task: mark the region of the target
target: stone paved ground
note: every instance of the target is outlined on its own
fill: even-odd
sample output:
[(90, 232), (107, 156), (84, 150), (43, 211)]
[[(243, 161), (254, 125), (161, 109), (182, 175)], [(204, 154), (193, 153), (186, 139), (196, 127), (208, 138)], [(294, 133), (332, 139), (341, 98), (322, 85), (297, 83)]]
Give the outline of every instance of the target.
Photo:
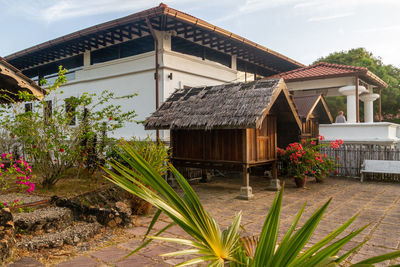
[[(323, 219), (310, 240), (309, 246), (315, 243), (352, 216), (359, 212), (359, 216), (347, 232), (370, 223), (369, 227), (346, 246), (348, 249), (355, 246), (365, 240), (370, 239), (358, 252), (349, 259), (353, 263), (374, 255), (391, 252), (400, 248), (400, 184), (367, 182), (361, 183), (357, 180), (334, 178), (328, 178), (324, 184), (317, 184), (311, 180), (307, 184), (307, 189), (295, 189), (293, 182), (288, 179), (285, 191), (281, 217), (281, 229), (279, 234), (281, 238), (290, 225), (293, 218), (306, 200), (307, 202), (303, 217), (300, 221), (300, 225), (321, 205), (331, 197), (332, 201)], [(274, 196), (274, 192), (265, 191), (266, 181), (262, 178), (252, 177), (252, 184), (255, 197), (252, 201), (245, 201), (234, 198), (238, 195), (241, 180), (232, 178), (217, 179), (210, 183), (195, 185), (195, 189), (205, 206), (223, 227), (229, 225), (235, 213), (241, 210), (243, 211), (243, 224), (248, 234), (258, 234), (263, 224), (264, 220)], [(84, 254), (72, 257), (60, 263), (54, 262), (56, 266), (169, 266), (181, 262), (184, 258), (174, 258), (162, 259), (159, 254), (175, 251), (180, 248), (173, 244), (155, 242), (138, 253), (125, 259), (120, 260), (141, 243), (141, 239), (151, 218), (142, 216), (139, 227), (124, 230), (127, 236), (136, 236), (136, 238), (117, 243), (107, 247), (95, 249)], [(185, 233), (176, 226), (168, 230), (165, 236), (186, 237)], [(168, 218), (162, 217), (156, 228), (160, 229), (167, 224)], [(400, 264), (400, 260), (394, 260), (389, 264)], [(17, 262), (13, 266), (28, 266)], [(389, 266), (388, 262), (376, 266)]]

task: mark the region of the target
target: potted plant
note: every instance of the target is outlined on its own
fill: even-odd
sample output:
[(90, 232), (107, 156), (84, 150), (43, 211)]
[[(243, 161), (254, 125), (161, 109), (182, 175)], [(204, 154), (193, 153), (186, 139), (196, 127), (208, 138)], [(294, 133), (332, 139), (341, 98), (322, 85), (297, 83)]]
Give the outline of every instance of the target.
[(321, 154), (320, 151), (321, 147), (329, 146), (333, 148), (339, 148), (343, 143), (343, 141), (338, 139), (329, 143), (321, 143), (325, 138), (319, 134), (318, 138), (315, 138), (304, 140), (300, 143), (297, 142), (289, 144), (285, 149), (278, 148), (278, 158), (282, 161), (284, 166), (286, 166), (287, 175), (294, 177), (296, 186), (300, 188), (305, 186), (307, 177), (315, 177), (317, 182), (322, 182), (326, 175), (334, 171), (336, 174), (338, 165), (335, 160), (331, 159), (325, 154)]
[(292, 143), (287, 146), (286, 149), (282, 149), (278, 148), (278, 156), (283, 162), (286, 167), (287, 175), (294, 177), (295, 182), (297, 187), (301, 188), (305, 186), (308, 174), (312, 173), (312, 166), (313, 160), (311, 151), (306, 146), (305, 148), (301, 143)]

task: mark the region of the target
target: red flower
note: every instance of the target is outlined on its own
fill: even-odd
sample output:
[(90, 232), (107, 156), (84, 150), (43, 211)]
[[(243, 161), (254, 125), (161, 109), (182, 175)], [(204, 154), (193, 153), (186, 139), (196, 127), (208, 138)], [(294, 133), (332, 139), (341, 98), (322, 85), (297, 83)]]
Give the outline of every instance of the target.
[(319, 134), (318, 139), (322, 141), (325, 140), (325, 137), (321, 135), (320, 136)]
[(111, 117), (109, 117), (110, 122), (112, 120), (114, 119)]
[(65, 150), (62, 148), (59, 149), (60, 152), (64, 152)]
[(341, 159), (339, 158), (341, 157), (337, 156), (337, 160)]
[(334, 173), (337, 174), (338, 172), (338, 170), (335, 170)]
[(311, 141), (311, 145), (316, 145), (316, 141)]
[(33, 144), (32, 148), (36, 148), (38, 146), (34, 145)]

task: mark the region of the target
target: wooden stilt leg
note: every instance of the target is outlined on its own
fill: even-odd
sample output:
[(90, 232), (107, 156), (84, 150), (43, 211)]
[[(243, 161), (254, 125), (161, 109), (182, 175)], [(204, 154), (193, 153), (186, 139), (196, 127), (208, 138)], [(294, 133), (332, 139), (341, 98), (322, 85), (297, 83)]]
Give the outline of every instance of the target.
[(255, 196), (252, 193), (252, 189), (249, 182), (250, 178), (249, 169), (248, 165), (243, 165), (243, 169), (242, 176), (243, 174), (242, 186), (240, 190), (240, 194), (239, 197), (240, 199), (249, 200)]
[(280, 180), (278, 179), (277, 170), (277, 163), (275, 160), (272, 164), (272, 178), (268, 187), (267, 186), (267, 190), (274, 191), (279, 191), (281, 188), (280, 184)]
[(202, 172), (202, 180), (201, 178), (200, 182), (204, 183), (212, 181), (211, 180), (211, 174), (209, 170), (205, 169), (203, 169)]

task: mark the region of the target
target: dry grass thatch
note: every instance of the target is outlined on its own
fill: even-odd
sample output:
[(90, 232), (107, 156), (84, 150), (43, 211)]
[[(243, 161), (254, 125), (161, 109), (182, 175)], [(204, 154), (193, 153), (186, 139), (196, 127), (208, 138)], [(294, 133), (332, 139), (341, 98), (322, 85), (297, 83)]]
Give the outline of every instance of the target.
[(269, 80), (260, 80), (248, 83), (239, 83), (225, 84), (216, 86), (198, 87), (177, 90), (163, 103), (161, 107), (150, 116), (146, 121), (145, 125), (146, 129), (165, 129), (188, 128), (206, 129), (225, 128), (255, 128), (257, 120), (262, 116), (264, 111), (271, 103), (272, 97), (280, 81), (279, 79), (273, 79)]

